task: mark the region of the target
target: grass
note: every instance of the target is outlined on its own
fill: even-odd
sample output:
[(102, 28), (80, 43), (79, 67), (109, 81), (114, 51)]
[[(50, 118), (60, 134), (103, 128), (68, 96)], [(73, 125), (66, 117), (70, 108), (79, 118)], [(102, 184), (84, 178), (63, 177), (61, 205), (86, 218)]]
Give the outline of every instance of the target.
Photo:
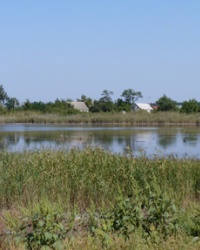
[[(199, 203), (200, 199), (200, 161), (194, 159), (160, 158), (149, 159), (144, 156), (139, 158), (133, 158), (130, 154), (124, 155), (115, 155), (98, 148), (86, 148), (82, 151), (73, 148), (70, 152), (47, 150), (27, 151), (20, 153), (0, 152), (0, 239), (3, 249), (23, 249), (24, 243), (16, 244), (13, 235), (21, 233), (20, 226), (23, 219), (33, 220), (35, 213), (43, 216), (45, 210), (48, 217), (56, 212), (65, 216), (64, 225), (68, 225), (69, 230), (63, 243), (69, 249), (124, 249), (149, 249), (198, 249), (199, 245), (200, 219)], [(139, 225), (130, 235), (129, 240), (123, 240), (127, 233), (126, 228), (138, 216)], [(119, 231), (115, 231), (112, 222), (116, 220), (113, 214), (123, 216), (121, 227)], [(144, 229), (148, 223), (149, 228), (156, 227), (155, 235), (151, 234), (148, 238), (144, 237)], [(171, 233), (171, 218), (179, 224), (179, 230), (175, 233)], [(131, 215), (135, 209), (141, 214), (145, 215), (142, 220), (137, 213), (127, 220), (127, 216)], [(161, 240), (160, 228), (170, 236)], [(155, 219), (161, 209), (165, 209), (163, 213), (159, 213), (160, 219)], [(174, 216), (172, 210), (173, 206), (177, 208)], [(76, 223), (76, 218), (81, 218), (81, 223)], [(167, 213), (172, 215), (163, 218)], [(138, 204), (143, 204), (138, 210)], [(145, 214), (150, 213), (150, 218)]]
[(146, 112), (133, 112), (124, 114), (120, 113), (85, 113), (72, 115), (68, 115), (64, 116), (56, 114), (41, 114), (38, 112), (22, 111), (20, 112), (13, 112), (0, 116), (0, 123), (54, 123), (58, 124), (58, 123), (62, 124), (67, 123), (65, 124), (73, 123), (78, 124), (76, 123), (93, 124), (161, 124), (191, 124), (200, 125), (200, 114), (187, 114), (176, 112), (156, 112), (150, 114)]

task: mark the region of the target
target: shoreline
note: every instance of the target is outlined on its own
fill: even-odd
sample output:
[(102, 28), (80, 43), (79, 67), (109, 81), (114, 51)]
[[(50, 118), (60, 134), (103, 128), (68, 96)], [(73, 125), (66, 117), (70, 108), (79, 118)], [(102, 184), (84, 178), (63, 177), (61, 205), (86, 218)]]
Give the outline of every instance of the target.
[(107, 122), (69, 122), (0, 122), (0, 125), (7, 125), (11, 124), (20, 125), (26, 124), (25, 125), (64, 125), (91, 125), (89, 126), (98, 125), (108, 125), (113, 126), (118, 125), (123, 126), (121, 125), (128, 126), (135, 126), (139, 125), (146, 126), (155, 126), (153, 125), (160, 126), (175, 126), (173, 125), (180, 126), (191, 126), (200, 127), (200, 125), (199, 123), (191, 122), (173, 122), (175, 123), (169, 122), (137, 122), (133, 123), (129, 122)]
[(19, 112), (15, 113), (0, 115), (0, 124), (40, 124), (71, 125), (85, 125), (94, 126), (98, 125), (121, 126), (196, 126), (200, 126), (200, 116), (196, 114), (186, 114), (175, 112), (169, 112), (145, 113), (135, 112), (123, 114), (121, 113), (93, 113), (70, 115), (48, 114), (44, 114), (33, 112)]

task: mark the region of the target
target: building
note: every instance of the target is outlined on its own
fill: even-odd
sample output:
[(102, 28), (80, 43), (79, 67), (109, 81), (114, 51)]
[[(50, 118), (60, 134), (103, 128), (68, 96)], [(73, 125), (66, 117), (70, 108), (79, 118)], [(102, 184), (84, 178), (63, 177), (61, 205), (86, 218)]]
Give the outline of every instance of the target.
[(73, 107), (75, 109), (79, 110), (81, 112), (89, 112), (89, 109), (84, 102), (69, 102), (69, 105), (70, 103)]
[(153, 109), (154, 110), (158, 110), (159, 106), (157, 104), (153, 103), (150, 104)]
[(135, 103), (133, 109), (135, 111), (144, 110), (150, 113), (153, 109), (149, 104), (145, 103)]

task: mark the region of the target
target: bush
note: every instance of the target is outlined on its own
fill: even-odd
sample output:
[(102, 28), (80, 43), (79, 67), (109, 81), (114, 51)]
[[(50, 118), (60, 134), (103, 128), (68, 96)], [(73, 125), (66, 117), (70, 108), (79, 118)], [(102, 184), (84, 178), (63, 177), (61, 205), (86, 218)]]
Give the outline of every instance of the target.
[(137, 230), (142, 230), (142, 234), (144, 239), (154, 241), (152, 242), (157, 242), (170, 236), (175, 235), (179, 228), (178, 223), (177, 216), (177, 212), (175, 204), (164, 194), (159, 190), (151, 190), (148, 188), (139, 193), (131, 197), (124, 198), (120, 197), (113, 208), (110, 209), (103, 213), (99, 222), (95, 222), (95, 230), (93, 227), (93, 232), (99, 234), (99, 231), (102, 238), (103, 233), (101, 232), (107, 233), (111, 232), (114, 233), (118, 233), (118, 235), (122, 235), (126, 240), (129, 239), (131, 233), (135, 232)]
[(44, 208), (40, 207), (40, 213), (35, 213), (33, 216), (24, 218), (20, 227), (17, 235), (16, 240), (17, 243), (24, 242), (25, 246), (29, 249), (41, 249), (41, 247), (47, 247), (44, 249), (54, 249), (58, 248), (62, 246), (62, 241), (66, 236), (69, 229), (66, 225), (63, 224), (64, 219), (63, 215), (52, 211), (49, 209)]

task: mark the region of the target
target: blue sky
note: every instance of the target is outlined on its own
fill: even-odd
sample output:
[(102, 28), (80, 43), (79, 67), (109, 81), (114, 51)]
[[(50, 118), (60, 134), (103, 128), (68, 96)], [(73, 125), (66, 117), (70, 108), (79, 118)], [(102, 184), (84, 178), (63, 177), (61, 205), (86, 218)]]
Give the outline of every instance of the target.
[(57, 98), (62, 99), (70, 98), (75, 100), (83, 94), (94, 99), (99, 99), (104, 89), (114, 92), (113, 100), (119, 98), (123, 90), (130, 88), (142, 92), (144, 98), (139, 101), (154, 102), (164, 94), (176, 101), (182, 101), (194, 98), (200, 102), (200, 0), (194, 0), (80, 0), (0, 0), (0, 82), (10, 97), (15, 97), (22, 102), (28, 99), (32, 101), (53, 101)]

